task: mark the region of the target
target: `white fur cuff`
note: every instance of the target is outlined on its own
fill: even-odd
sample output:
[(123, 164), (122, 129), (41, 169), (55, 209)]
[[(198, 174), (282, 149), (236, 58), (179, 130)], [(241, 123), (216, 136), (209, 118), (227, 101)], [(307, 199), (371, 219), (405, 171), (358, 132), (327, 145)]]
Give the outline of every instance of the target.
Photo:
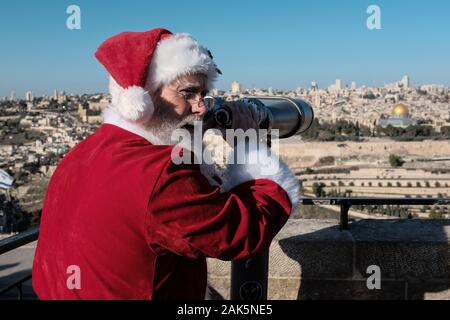
[[(262, 144), (258, 145), (254, 144), (247, 145), (243, 144), (238, 144), (233, 151), (233, 159), (237, 160), (237, 164), (229, 164), (224, 175), (224, 180), (221, 188), (222, 192), (226, 192), (243, 183), (249, 181), (262, 178), (272, 180), (285, 190), (288, 195), (292, 205), (292, 212), (295, 212), (298, 207), (300, 199), (299, 190), (299, 182), (295, 175), (281, 159), (269, 149)], [(238, 156), (235, 157), (236, 152)]]

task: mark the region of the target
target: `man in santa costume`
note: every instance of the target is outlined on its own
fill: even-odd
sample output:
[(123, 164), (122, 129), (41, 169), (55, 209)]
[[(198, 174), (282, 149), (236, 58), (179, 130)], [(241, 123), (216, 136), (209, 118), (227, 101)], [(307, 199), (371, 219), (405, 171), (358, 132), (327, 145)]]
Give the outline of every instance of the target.
[[(146, 32), (125, 32), (107, 39), (98, 49), (95, 56), (110, 74), (111, 105), (104, 113), (104, 122), (95, 132), (72, 149), (59, 164), (49, 184), (43, 207), (39, 238), (33, 266), (33, 288), (40, 299), (204, 299), (207, 285), (206, 257), (228, 260), (248, 258), (267, 251), (272, 239), (285, 223), (299, 201), (298, 182), (293, 173), (271, 152), (250, 146), (246, 151), (248, 158), (255, 152), (264, 157), (264, 163), (276, 162), (277, 171), (266, 174), (259, 164), (229, 164), (217, 184), (203, 173), (202, 165), (185, 163), (177, 164), (172, 161), (173, 144), (170, 138), (172, 131), (178, 128), (190, 128), (194, 120), (201, 120), (206, 112), (204, 98), (219, 72), (209, 51), (188, 34), (174, 34), (164, 29), (154, 29)], [(257, 128), (254, 111), (238, 103), (230, 103), (233, 113), (233, 127), (242, 129)]]

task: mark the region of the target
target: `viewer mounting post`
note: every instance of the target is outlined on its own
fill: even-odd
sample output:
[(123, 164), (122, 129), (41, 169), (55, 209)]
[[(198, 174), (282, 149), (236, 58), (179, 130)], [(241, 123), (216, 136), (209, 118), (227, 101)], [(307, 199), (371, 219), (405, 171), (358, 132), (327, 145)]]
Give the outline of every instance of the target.
[(250, 259), (235, 261), (232, 262), (231, 273), (231, 300), (267, 300), (268, 265), (269, 257), (269, 252), (267, 252)]

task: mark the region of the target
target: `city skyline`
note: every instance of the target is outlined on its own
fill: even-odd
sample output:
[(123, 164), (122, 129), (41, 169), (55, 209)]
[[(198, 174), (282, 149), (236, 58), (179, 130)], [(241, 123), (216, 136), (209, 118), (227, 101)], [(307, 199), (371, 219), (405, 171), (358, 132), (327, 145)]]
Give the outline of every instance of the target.
[[(246, 87), (290, 89), (307, 86), (314, 80), (322, 87), (332, 84), (336, 78), (341, 79), (348, 85), (353, 81), (360, 85), (379, 87), (397, 80), (406, 73), (413, 79), (412, 85), (439, 84), (450, 86), (450, 67), (447, 56), (450, 46), (446, 32), (450, 27), (446, 13), (450, 11), (450, 3), (436, 0), (423, 3), (400, 1), (395, 2), (355, 0), (337, 4), (331, 1), (321, 1), (316, 3), (287, 1), (261, 4), (257, 1), (216, 3), (198, 1), (191, 5), (181, 2), (167, 4), (160, 2), (150, 4), (144, 1), (134, 1), (134, 5), (114, 2), (106, 6), (99, 1), (78, 1), (74, 3), (64, 0), (57, 3), (32, 3), (21, 1), (0, 5), (0, 35), (6, 45), (0, 53), (0, 96), (9, 96), (12, 90), (20, 98), (29, 90), (37, 96), (51, 95), (54, 88), (61, 88), (68, 92), (79, 93), (107, 92), (108, 76), (94, 57), (95, 50), (106, 38), (122, 31), (141, 31), (156, 27), (165, 27), (175, 32), (189, 32), (211, 50), (224, 75), (216, 83), (217, 89), (228, 89), (230, 83), (236, 79)], [(70, 4), (79, 5), (81, 12), (81, 30), (70, 30), (66, 27), (67, 9)], [(369, 30), (366, 25), (367, 9), (372, 4), (379, 5), (381, 12), (381, 30)]]
[[(377, 87), (372, 87), (357, 83), (356, 81), (336, 78), (335, 81), (327, 85), (322, 86), (316, 81), (310, 81), (310, 83), (304, 87), (300, 86), (294, 87), (288, 89), (284, 88), (275, 88), (271, 87), (259, 88), (255, 87), (251, 88), (236, 80), (232, 81), (228, 86), (228, 88), (213, 88), (221, 91), (235, 93), (245, 92), (244, 91), (257, 89), (262, 90), (280, 90), (288, 92), (300, 89), (304, 89), (308, 90), (312, 89), (321, 90), (326, 90), (333, 91), (336, 87), (338, 91), (345, 90), (354, 90), (362, 88), (370, 89), (377, 88), (389, 88), (398, 84), (400, 84), (407, 88), (419, 88), (431, 86), (441, 86), (445, 88), (450, 88), (450, 87), (437, 83), (418, 84), (411, 82), (409, 75), (403, 75), (400, 80), (389, 83), (385, 83), (381, 86)], [(68, 93), (64, 90), (60, 89), (49, 89), (47, 93), (41, 94), (37, 94), (32, 90), (25, 90), (22, 95), (18, 94), (16, 90), (12, 90), (7, 96), (0, 96), (0, 100), (21, 100), (30, 101), (34, 98), (45, 97), (49, 97), (53, 96), (56, 100), (59, 95), (71, 95), (94, 94), (108, 94), (108, 90), (95, 92), (72, 92)]]

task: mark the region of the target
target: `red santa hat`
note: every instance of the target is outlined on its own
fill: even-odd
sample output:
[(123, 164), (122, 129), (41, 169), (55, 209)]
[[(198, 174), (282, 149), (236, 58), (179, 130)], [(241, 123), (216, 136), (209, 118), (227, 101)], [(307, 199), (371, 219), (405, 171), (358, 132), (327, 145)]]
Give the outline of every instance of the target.
[(135, 122), (144, 122), (150, 119), (154, 110), (154, 106), (150, 94), (156, 91), (161, 85), (168, 84), (183, 75), (200, 73), (206, 75), (208, 80), (208, 88), (212, 89), (212, 83), (220, 72), (214, 63), (213, 58), (209, 50), (202, 46), (191, 36), (185, 33), (173, 34), (166, 29), (158, 28), (143, 32), (123, 32), (108, 39), (97, 49), (96, 57), (109, 73), (111, 77), (110, 82), (110, 93), (112, 97), (112, 106), (124, 119)]

